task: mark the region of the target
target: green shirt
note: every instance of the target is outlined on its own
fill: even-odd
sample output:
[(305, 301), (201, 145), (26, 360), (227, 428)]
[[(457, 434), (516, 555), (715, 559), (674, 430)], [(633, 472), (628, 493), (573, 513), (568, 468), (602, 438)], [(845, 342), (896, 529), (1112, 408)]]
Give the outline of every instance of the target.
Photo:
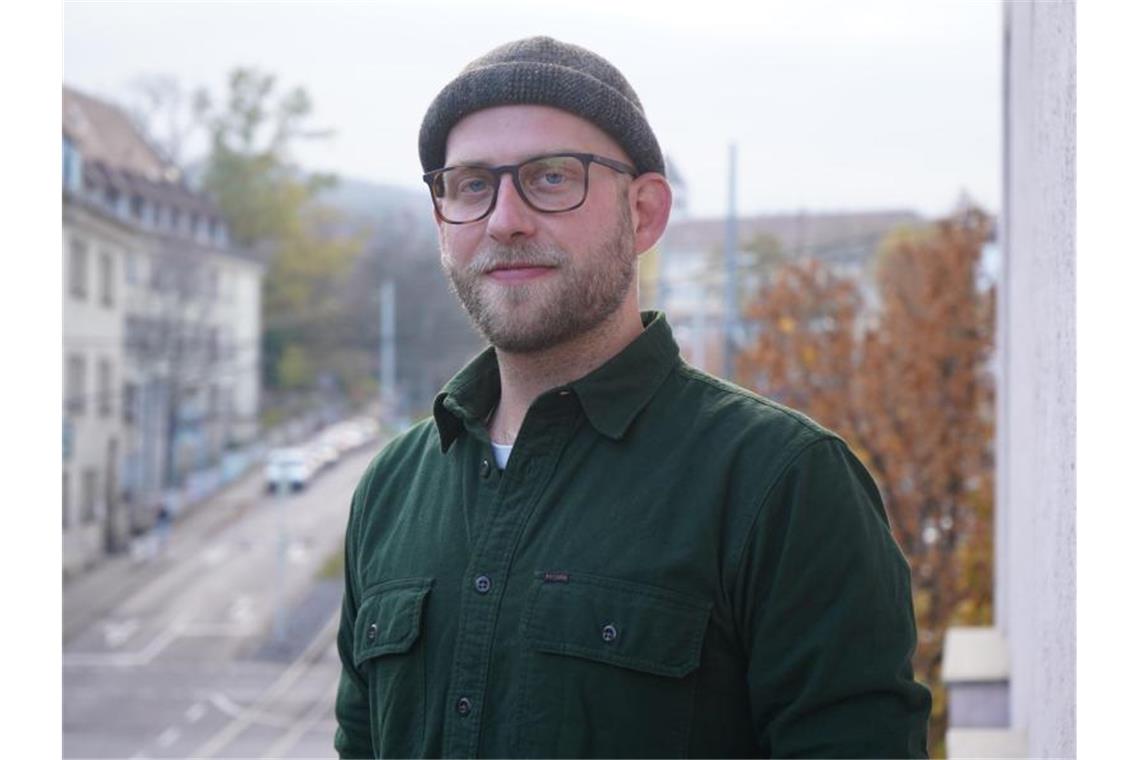
[(495, 466), (485, 421), (499, 398), (499, 376), (494, 350), (487, 349), (449, 382), (435, 401), (434, 414), (390, 443), (370, 464), (354, 495), (346, 538), (346, 587), (337, 645), (344, 667), (336, 702), (336, 748), (342, 757), (477, 756), (924, 756), (931, 695), (911, 675), (915, 628), (907, 562), (892, 538), (879, 494), (870, 476), (842, 440), (804, 416), (684, 364), (663, 315), (647, 312), (643, 333), (596, 372), (540, 395), (528, 410), (505, 471)]

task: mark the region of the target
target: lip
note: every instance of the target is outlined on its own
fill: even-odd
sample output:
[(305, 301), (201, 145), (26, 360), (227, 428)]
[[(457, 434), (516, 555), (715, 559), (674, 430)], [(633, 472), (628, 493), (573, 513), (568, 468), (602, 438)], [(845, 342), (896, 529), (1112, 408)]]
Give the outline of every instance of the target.
[(498, 281), (505, 282), (516, 282), (533, 280), (553, 271), (554, 267), (534, 265), (511, 265), (497, 268), (487, 272), (488, 276)]

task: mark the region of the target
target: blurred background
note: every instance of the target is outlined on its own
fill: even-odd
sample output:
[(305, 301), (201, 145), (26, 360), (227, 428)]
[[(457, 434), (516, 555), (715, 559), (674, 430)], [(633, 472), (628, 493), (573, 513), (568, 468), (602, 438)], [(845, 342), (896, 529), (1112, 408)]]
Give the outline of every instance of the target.
[(506, 40), (542, 33), (591, 48), (616, 64), (636, 89), (666, 154), (676, 202), (669, 230), (640, 266), (642, 303), (667, 313), (687, 361), (806, 412), (844, 436), (875, 475), (911, 571), (919, 633), (915, 672), (935, 693), (930, 748), (944, 756), (954, 694), (943, 667), (953, 629), (968, 689), (958, 690), (959, 742), (982, 729), (1024, 753), (1027, 735), (1011, 731), (1008, 647), (995, 626), (995, 507), (1001, 367), (998, 296), (1011, 259), (1003, 250), (1003, 126), (1010, 127), (1011, 30), (1019, 24), (1057, 24), (995, 3), (770, 2), (747, 12), (716, 2), (649, 7), (582, 1), (559, 11), (520, 3), (89, 3), (64, 3), (63, 164), (63, 398), (64, 754), (68, 757), (331, 757), (343, 525), (356, 477), (389, 437), (428, 412), (435, 392), (481, 345), (440, 273), (434, 224), (416, 153), (419, 122), (432, 96), (470, 60)]

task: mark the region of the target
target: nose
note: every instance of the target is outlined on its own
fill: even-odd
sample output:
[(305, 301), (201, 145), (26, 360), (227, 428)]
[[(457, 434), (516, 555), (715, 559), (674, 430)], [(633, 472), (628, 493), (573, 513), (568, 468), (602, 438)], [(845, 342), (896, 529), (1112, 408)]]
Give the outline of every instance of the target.
[(509, 174), (505, 173), (499, 177), (499, 186), (495, 207), (487, 219), (487, 232), (497, 242), (508, 243), (520, 237), (528, 237), (534, 233), (534, 212), (519, 194)]

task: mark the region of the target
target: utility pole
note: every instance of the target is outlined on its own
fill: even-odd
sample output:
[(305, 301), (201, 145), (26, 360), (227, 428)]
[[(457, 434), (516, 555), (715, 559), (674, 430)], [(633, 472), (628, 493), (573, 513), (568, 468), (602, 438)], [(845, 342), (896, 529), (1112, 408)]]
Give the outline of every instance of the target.
[(386, 412), (390, 415), (397, 414), (395, 399), (396, 387), (396, 297), (395, 284), (392, 279), (386, 279), (381, 282), (380, 299), (380, 398), (382, 414)]
[(286, 610), (287, 599), (286, 578), (287, 531), (285, 515), (290, 484), (288, 477), (288, 465), (282, 460), (278, 465), (278, 476), (275, 486), (275, 497), (277, 516), (277, 587), (273, 639), (276, 644), (283, 646), (286, 640), (287, 631)]
[(729, 146), (728, 203), (724, 240), (724, 316), (723, 320), (724, 338), (724, 356), (723, 377), (728, 380), (732, 380), (735, 374), (735, 358), (738, 321), (737, 284), (737, 229), (736, 206), (736, 145), (733, 141)]

